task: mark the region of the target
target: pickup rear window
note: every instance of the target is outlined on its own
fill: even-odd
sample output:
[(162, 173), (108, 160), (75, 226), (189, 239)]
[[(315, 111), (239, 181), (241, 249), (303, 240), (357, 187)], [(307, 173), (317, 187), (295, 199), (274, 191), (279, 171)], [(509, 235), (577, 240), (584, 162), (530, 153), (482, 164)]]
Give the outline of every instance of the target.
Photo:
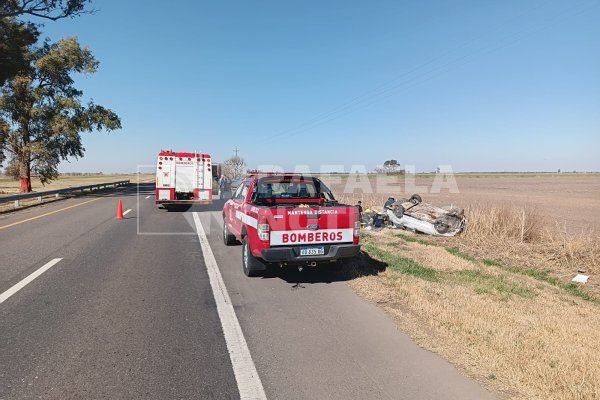
[(257, 199), (266, 198), (274, 199), (281, 198), (318, 198), (317, 191), (312, 181), (277, 182), (259, 182), (257, 189)]
[(254, 189), (253, 196), (255, 201), (274, 202), (278, 200), (292, 200), (297, 199), (308, 200), (312, 200), (320, 202), (325, 201), (333, 201), (333, 196), (330, 191), (321, 181), (316, 178), (311, 178), (288, 176), (270, 176), (259, 179)]

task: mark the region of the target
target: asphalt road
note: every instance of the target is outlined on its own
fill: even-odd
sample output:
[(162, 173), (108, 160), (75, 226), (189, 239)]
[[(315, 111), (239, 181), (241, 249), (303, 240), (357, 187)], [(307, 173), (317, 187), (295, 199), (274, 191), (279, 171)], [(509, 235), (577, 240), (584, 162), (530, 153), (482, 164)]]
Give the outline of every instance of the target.
[[(246, 278), (241, 271), (241, 247), (224, 247), (221, 235), (220, 203), (186, 212), (165, 212), (154, 205), (152, 185), (135, 188), (71, 199), (0, 216), (0, 399), (218, 399), (239, 398), (242, 385), (259, 385), (268, 399), (485, 399), (494, 397), (439, 357), (416, 346), (381, 310), (357, 297), (342, 279), (334, 274), (312, 271), (284, 271), (268, 278)], [(212, 258), (223, 281), (223, 293), (241, 331), (240, 337), (223, 335), (235, 325), (227, 321), (209, 280)], [(239, 350), (230, 343), (232, 337), (246, 348), (259, 376), (247, 382), (239, 374)], [(52, 261), (56, 263), (15, 292), (19, 283)], [(115, 220), (117, 198), (123, 200), (125, 210), (130, 210), (124, 220)], [(211, 255), (201, 245), (195, 223), (201, 223)]]

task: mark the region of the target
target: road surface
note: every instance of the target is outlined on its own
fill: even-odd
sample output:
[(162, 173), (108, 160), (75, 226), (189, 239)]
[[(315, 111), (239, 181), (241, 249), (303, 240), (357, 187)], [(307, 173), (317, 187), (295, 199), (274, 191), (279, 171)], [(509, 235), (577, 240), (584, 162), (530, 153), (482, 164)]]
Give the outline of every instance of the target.
[[(314, 271), (285, 271), (268, 278), (246, 278), (241, 270), (241, 248), (222, 245), (220, 203), (186, 212), (168, 212), (155, 207), (152, 184), (115, 191), (79, 197), (0, 216), (0, 399), (235, 399), (240, 398), (301, 399), (483, 399), (495, 398), (438, 356), (416, 346), (381, 310), (357, 297), (338, 275)], [(123, 220), (115, 219), (117, 199), (122, 199), (127, 214)]]

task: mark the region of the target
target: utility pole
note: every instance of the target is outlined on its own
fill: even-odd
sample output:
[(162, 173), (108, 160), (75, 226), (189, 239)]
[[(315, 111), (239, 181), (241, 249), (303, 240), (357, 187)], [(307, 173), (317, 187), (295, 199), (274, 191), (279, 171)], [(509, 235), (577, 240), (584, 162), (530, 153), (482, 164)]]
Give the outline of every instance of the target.
[(237, 158), (239, 151), (237, 145), (235, 149), (234, 148), (235, 155)]

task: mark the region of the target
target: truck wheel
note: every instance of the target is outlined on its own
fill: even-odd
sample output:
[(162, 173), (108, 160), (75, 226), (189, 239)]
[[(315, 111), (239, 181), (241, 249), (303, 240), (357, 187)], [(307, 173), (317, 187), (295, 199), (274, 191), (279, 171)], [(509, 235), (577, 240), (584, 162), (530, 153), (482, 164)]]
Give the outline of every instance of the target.
[(258, 258), (254, 257), (250, 249), (247, 237), (245, 237), (243, 241), (242, 255), (243, 267), (243, 271), (246, 276), (251, 277), (259, 276), (261, 271), (265, 270), (266, 268), (262, 262)]
[(229, 233), (226, 221), (227, 220), (223, 219), (223, 235), (224, 243), (226, 246), (230, 246), (234, 244), (235, 244), (236, 240), (235, 236)]

